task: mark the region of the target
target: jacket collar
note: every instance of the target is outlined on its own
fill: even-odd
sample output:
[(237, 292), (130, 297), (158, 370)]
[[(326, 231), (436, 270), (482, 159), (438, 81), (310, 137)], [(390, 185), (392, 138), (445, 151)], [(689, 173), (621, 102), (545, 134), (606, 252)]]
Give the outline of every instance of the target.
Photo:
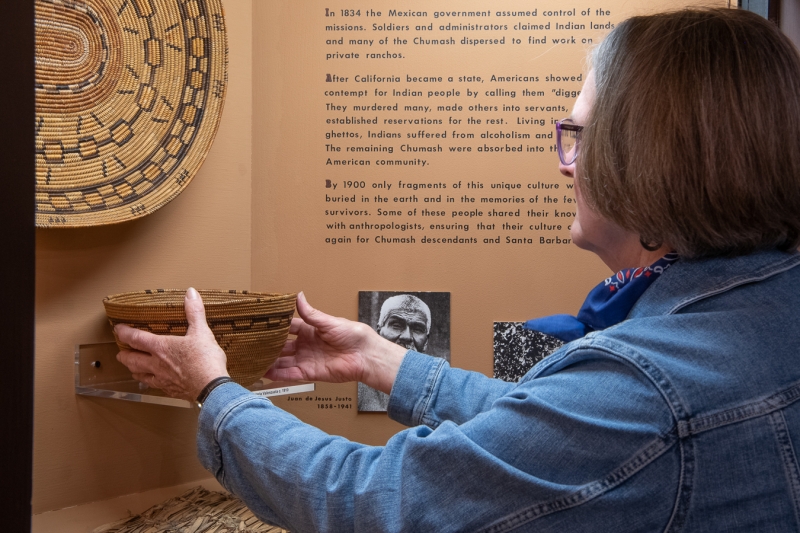
[(757, 282), (794, 268), (800, 264), (800, 252), (760, 251), (749, 255), (730, 258), (715, 258), (692, 261), (680, 260), (673, 264), (643, 295), (631, 310), (627, 318), (672, 314), (689, 305), (701, 300), (745, 284)]

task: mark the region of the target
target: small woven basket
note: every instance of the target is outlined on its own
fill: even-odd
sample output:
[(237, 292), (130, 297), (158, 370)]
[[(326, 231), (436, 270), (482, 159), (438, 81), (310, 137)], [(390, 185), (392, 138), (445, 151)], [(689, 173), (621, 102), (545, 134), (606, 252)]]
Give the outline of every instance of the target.
[[(244, 291), (199, 290), (206, 312), (206, 319), (217, 341), (226, 354), (228, 371), (232, 379), (243, 386), (248, 386), (259, 380), (278, 357), (287, 338), (290, 324), (295, 310), (296, 294), (255, 293)], [(166, 290), (160, 289), (125, 293), (108, 296), (103, 301), (112, 328), (118, 324), (125, 324), (138, 329), (162, 335), (185, 335), (188, 328), (184, 307), (185, 290)], [(120, 350), (129, 350), (130, 347), (116, 340)]]

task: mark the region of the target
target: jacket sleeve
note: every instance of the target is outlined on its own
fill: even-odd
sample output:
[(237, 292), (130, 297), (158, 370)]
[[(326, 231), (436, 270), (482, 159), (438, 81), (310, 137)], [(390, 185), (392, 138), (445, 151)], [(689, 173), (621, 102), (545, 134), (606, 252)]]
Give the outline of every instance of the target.
[(493, 402), (515, 388), (516, 384), (486, 377), (480, 373), (451, 368), (446, 360), (421, 354), (410, 350), (404, 358), (392, 388), (387, 411), (391, 418), (407, 426), (425, 425), (434, 428), (446, 420), (459, 424), (468, 421), (480, 413), (490, 409)]
[[(463, 412), (481, 412), (467, 422), (455, 423), (433, 412), (442, 400), (434, 399), (453, 371), (437, 362), (421, 374), (433, 380), (421, 386), (430, 400), (411, 399), (408, 419), (433, 420), (436, 427), (418, 426), (399, 432), (383, 447), (365, 446), (318, 430), (233, 383), (215, 388), (201, 410), (198, 432), (198, 452), (202, 463), (229, 490), (241, 498), (261, 519), (299, 533), (309, 531), (450, 531), (509, 530), (532, 521), (540, 531), (594, 531), (625, 530), (634, 515), (643, 530), (663, 530), (671, 512), (681, 464), (676, 458), (674, 422), (657, 388), (631, 365), (585, 349), (552, 373), (523, 382), (492, 401), (489, 395)], [(452, 414), (456, 400), (448, 400), (443, 411)]]

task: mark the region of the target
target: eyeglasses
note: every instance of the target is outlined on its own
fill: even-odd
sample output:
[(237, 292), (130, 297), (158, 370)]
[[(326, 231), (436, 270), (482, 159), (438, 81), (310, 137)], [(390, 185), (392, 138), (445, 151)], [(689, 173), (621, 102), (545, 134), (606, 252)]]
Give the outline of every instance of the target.
[(575, 125), (572, 120), (567, 118), (556, 122), (556, 131), (557, 149), (560, 161), (565, 165), (571, 165), (577, 158), (579, 151), (579, 136), (584, 127)]

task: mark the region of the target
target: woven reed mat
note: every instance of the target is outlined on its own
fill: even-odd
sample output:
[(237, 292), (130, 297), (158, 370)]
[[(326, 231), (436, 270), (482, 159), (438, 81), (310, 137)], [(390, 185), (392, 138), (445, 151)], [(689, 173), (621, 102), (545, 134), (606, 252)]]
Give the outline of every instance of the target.
[(247, 508), (242, 501), (230, 495), (206, 490), (199, 486), (181, 495), (154, 506), (141, 514), (98, 527), (91, 533), (290, 533), (286, 530), (265, 524), (256, 518)]

